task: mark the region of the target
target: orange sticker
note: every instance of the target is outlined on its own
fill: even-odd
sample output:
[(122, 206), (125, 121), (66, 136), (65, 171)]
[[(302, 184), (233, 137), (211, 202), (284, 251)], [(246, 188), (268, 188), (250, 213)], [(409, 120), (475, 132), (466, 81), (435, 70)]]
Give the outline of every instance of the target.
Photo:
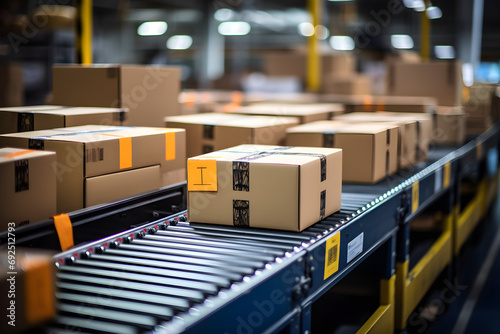
[(71, 220), (67, 214), (61, 214), (52, 217), (54, 221), (54, 223), (60, 243), (62, 252), (74, 246), (73, 231)]
[(188, 159), (187, 164), (187, 171), (188, 191), (217, 191), (217, 161), (214, 159)]
[(446, 162), (444, 166), (444, 173), (443, 184), (443, 188), (447, 188), (449, 186), (450, 182), (451, 163), (452, 162)]
[(120, 156), (120, 169), (129, 168), (133, 167), (132, 166), (132, 141), (131, 137), (122, 137), (124, 138), (119, 138)]
[(54, 286), (51, 266), (51, 262), (35, 257), (31, 258), (27, 257), (20, 260), (25, 274), (24, 282), (25, 308), (26, 321), (31, 324), (52, 318), (55, 314), (55, 309)]
[(175, 160), (176, 156), (176, 144), (175, 137), (176, 133), (174, 132), (168, 132), (166, 133), (165, 134), (165, 160)]

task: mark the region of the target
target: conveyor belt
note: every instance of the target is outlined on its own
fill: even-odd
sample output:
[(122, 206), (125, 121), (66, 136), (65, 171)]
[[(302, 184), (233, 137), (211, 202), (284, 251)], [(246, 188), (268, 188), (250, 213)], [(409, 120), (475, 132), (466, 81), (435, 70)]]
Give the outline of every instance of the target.
[(378, 195), (343, 193), (341, 210), (300, 233), (260, 229), (237, 228), (228, 226), (188, 223), (185, 212), (112, 237), (62, 254), (58, 259), (57, 286), (58, 310), (59, 316), (51, 328), (61, 330), (70, 326), (83, 332), (94, 333), (138, 333), (152, 331), (158, 325), (202, 303), (210, 296), (214, 296), (237, 283), (245, 284), (246, 280), (273, 266), (279, 266), (283, 259), (296, 253), (363, 211), (364, 205), (377, 199)]

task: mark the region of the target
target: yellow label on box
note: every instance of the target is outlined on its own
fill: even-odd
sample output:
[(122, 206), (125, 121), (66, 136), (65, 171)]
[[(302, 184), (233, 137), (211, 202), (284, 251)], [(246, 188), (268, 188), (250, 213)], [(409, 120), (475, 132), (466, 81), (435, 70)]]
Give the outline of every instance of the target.
[(326, 240), (325, 255), (324, 277), (324, 281), (333, 274), (338, 271), (339, 265), (340, 240), (340, 232), (337, 232)]
[(443, 184), (443, 188), (447, 188), (449, 186), (450, 182), (451, 163), (452, 162), (446, 162), (444, 166), (444, 173)]
[(413, 213), (418, 209), (419, 205), (419, 182), (417, 181), (413, 184), (412, 189), (412, 213)]
[(168, 132), (166, 133), (165, 134), (165, 160), (175, 160), (176, 156), (176, 144), (175, 137), (176, 133), (174, 132)]
[(217, 161), (213, 159), (189, 159), (187, 162), (187, 173), (188, 191), (217, 191)]

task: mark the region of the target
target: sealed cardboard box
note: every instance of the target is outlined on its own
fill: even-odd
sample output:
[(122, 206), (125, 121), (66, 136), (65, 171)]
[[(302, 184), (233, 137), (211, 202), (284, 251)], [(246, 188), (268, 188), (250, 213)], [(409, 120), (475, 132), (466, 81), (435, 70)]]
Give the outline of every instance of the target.
[[(168, 177), (178, 177), (185, 172), (185, 154), (181, 148), (185, 148), (185, 131), (180, 129), (104, 126), (82, 126), (75, 127), (0, 135), (0, 146), (10, 146), (24, 148), (56, 151), (57, 155), (57, 161), (52, 167), (56, 173), (57, 181), (57, 212), (69, 212), (88, 206), (85, 197), (85, 182), (90, 178), (103, 175), (121, 172), (149, 166), (159, 165), (163, 186)], [(119, 188), (113, 188), (109, 190), (118, 193)], [(133, 177), (134, 173), (123, 174)], [(180, 182), (178, 178), (171, 183)]]
[(418, 122), (407, 117), (398, 117), (395, 115), (391, 115), (387, 116), (382, 113), (349, 113), (336, 117), (334, 120), (346, 122), (359, 122), (363, 123), (370, 122), (381, 122), (395, 124), (398, 126), (398, 145), (399, 167), (401, 169), (407, 168), (417, 163), (421, 157), (426, 156), (425, 145), (421, 145), (421, 152), (419, 153), (419, 127)]
[[(45, 325), (57, 315), (56, 304), (56, 281), (53, 253), (45, 250), (15, 247), (14, 243), (9, 245), (0, 251), (0, 288), (4, 295), (0, 300), (0, 306), (5, 313), (3, 320), (0, 324), (0, 332), (5, 333), (16, 333), (41, 332), (41, 326)], [(15, 261), (9, 261), (13, 257)], [(15, 231), (11, 232), (15, 236)]]
[(53, 104), (67, 106), (129, 108), (129, 125), (140, 126), (162, 126), (164, 117), (170, 115), (178, 115), (180, 111), (178, 96), (180, 92), (180, 68), (164, 66), (114, 65), (70, 65), (58, 65), (53, 67)]
[(323, 81), (321, 89), (323, 93), (330, 94), (350, 95), (354, 95), (371, 94), (372, 92), (371, 82), (369, 77), (361, 74), (352, 74), (348, 76), (341, 76), (333, 75), (325, 77)]
[(342, 178), (344, 182), (369, 183), (375, 183), (388, 176), (397, 172), (398, 166), (398, 126), (382, 123), (349, 123), (334, 121), (320, 121), (289, 128), (287, 132), (287, 145), (294, 146), (332, 147), (343, 149), (343, 169)]
[(264, 144), (283, 145), (285, 141), (287, 128), (298, 124), (298, 119), (291, 117), (278, 117), (256, 116), (238, 115), (226, 113), (208, 113), (204, 114), (166, 117), (165, 119), (166, 126), (185, 129), (187, 138), (187, 157), (191, 157), (202, 154), (242, 144)]
[(326, 103), (304, 104), (271, 103), (258, 103), (250, 106), (245, 106), (232, 110), (231, 113), (238, 114), (268, 116), (291, 117), (299, 119), (300, 124), (304, 124), (320, 120), (327, 120), (343, 113), (344, 109), (343, 105), (336, 103)]
[(352, 96), (329, 94), (320, 95), (320, 100), (326, 102), (336, 102), (345, 104), (345, 113), (356, 112), (378, 112), (383, 111), (411, 113), (432, 113), (437, 103), (436, 99), (431, 97), (418, 97), (396, 96), (364, 95), (356, 95)]
[(463, 107), (437, 107), (435, 111), (432, 115), (433, 119), (433, 125), (432, 140), (435, 145), (461, 145), (465, 142), (466, 126), (466, 115), (463, 110)]
[(29, 106), (0, 108), (0, 133), (8, 133), (50, 129), (92, 124), (97, 125), (123, 125), (126, 121), (126, 117), (128, 110), (125, 108), (102, 108), (80, 107), (70, 107), (45, 105), (39, 106)]
[(324, 148), (268, 146), (262, 145), (242, 145), (188, 159), (188, 215), (191, 222), (205, 223), (300, 231), (340, 209), (342, 173), (342, 151), (338, 149)]
[(388, 77), (388, 94), (402, 96), (429, 96), (437, 98), (438, 105), (447, 106), (461, 105), (463, 100), (463, 93), (462, 64), (457, 61), (435, 61), (416, 63), (410, 63), (397, 61), (390, 63)]
[(31, 224), (47, 219), (57, 213), (56, 206), (56, 174), (53, 167), (56, 162), (56, 156), (55, 152), (43, 151), (26, 150), (14, 148), (0, 148), (0, 201), (2, 205), (0, 212), (0, 230), (6, 231), (9, 223), (13, 223), (15, 227)]

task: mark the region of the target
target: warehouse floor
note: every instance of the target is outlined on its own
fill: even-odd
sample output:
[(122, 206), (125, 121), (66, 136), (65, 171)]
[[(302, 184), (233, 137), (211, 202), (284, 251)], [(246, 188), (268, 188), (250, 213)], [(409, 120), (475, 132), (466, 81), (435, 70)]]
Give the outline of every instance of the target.
[(454, 289), (446, 289), (447, 284), (442, 284), (440, 293), (433, 292), (434, 302), (427, 303), (427, 308), (434, 304), (434, 309), (437, 313), (436, 320), (422, 321), (410, 332), (438, 334), (447, 333), (457, 334), (472, 333), (477, 334), (500, 333), (500, 327), (498, 323), (500, 315), (500, 260), (500, 197), (497, 197), (485, 219), (478, 227), (464, 246), (459, 256), (459, 262), (456, 268), (452, 268), (453, 272), (458, 274), (451, 276), (459, 278), (453, 283)]

